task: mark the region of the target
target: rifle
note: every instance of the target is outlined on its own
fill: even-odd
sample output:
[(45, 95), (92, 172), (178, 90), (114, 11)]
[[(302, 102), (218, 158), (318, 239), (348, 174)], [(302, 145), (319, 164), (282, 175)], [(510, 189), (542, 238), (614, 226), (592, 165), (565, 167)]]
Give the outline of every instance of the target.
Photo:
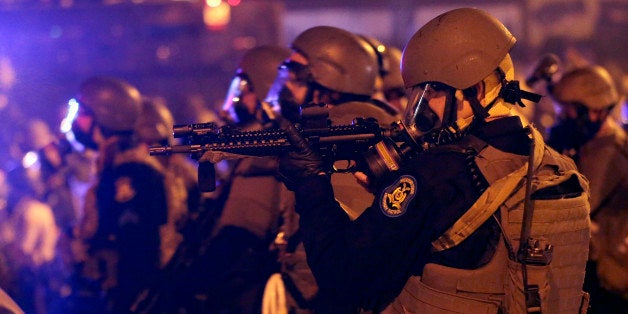
[[(371, 174), (379, 175), (383, 172), (388, 172), (383, 168), (390, 168), (391, 159), (399, 161), (405, 153), (409, 151), (408, 145), (401, 145), (401, 149), (393, 143), (400, 141), (406, 142), (404, 138), (405, 134), (399, 124), (393, 123), (390, 128), (382, 128), (374, 118), (355, 118), (352, 124), (344, 125), (331, 125), (328, 119), (321, 120), (318, 114), (316, 119), (309, 121), (306, 117), (300, 122), (295, 124), (295, 128), (310, 145), (314, 149), (318, 151), (324, 163), (329, 166), (331, 172), (337, 172), (362, 171)], [(249, 156), (275, 156), (289, 151), (291, 146), (283, 129), (276, 127), (253, 131), (244, 131), (231, 125), (219, 127), (213, 122), (196, 124), (174, 125), (173, 130), (174, 137), (182, 140), (182, 145), (164, 146), (153, 146), (149, 148), (150, 155), (165, 155), (183, 153), (199, 156), (208, 151), (218, 151)], [(215, 187), (215, 170), (212, 163), (200, 161), (198, 170), (199, 174), (199, 187), (204, 191), (213, 191)], [(347, 160), (347, 168), (337, 168), (333, 166), (334, 162)], [(374, 145), (382, 146), (378, 149), (373, 150)]]

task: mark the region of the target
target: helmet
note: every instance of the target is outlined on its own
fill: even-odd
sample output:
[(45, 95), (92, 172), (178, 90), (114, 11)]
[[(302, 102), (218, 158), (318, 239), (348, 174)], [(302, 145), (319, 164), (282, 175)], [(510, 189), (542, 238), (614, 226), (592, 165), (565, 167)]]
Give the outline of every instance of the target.
[[(232, 80), (226, 97), (222, 107), (222, 113), (226, 119), (239, 123), (246, 123), (255, 118), (255, 114), (260, 101), (265, 99), (277, 75), (277, 71), (282, 62), (288, 58), (291, 52), (289, 48), (285, 47), (269, 45), (264, 45), (253, 48), (245, 53), (239, 64), (236, 74)], [(254, 93), (256, 99), (243, 95), (246, 90)]]
[(387, 46), (377, 39), (373, 37), (364, 35), (357, 35), (362, 39), (367, 42), (369, 46), (373, 49), (376, 59), (378, 66), (378, 72), (381, 77), (384, 77), (388, 73), (389, 69), (389, 65), (388, 60), (384, 57), (387, 50)]
[[(514, 80), (514, 69), (509, 53), (516, 40), (500, 21), (483, 11), (472, 8), (461, 8), (446, 12), (429, 21), (414, 34), (403, 50), (401, 64), (401, 73), (406, 88), (411, 89), (402, 121), (413, 138), (428, 142), (432, 145), (440, 145), (460, 139), (465, 135), (474, 121), (509, 115), (513, 103), (519, 103), (521, 98), (530, 98), (529, 93), (520, 90), (518, 82)], [(432, 91), (445, 91), (445, 105), (440, 113), (434, 112), (425, 98)], [(473, 114), (458, 116), (458, 100), (468, 99)], [(469, 88), (484, 81), (484, 105), (477, 99), (476, 90)]]
[(109, 77), (93, 77), (84, 81), (79, 88), (79, 93), (76, 98), (79, 104), (84, 106), (93, 112), (96, 123), (100, 126), (114, 132), (133, 131), (137, 120), (140, 115), (141, 109), (141, 97), (139, 92), (135, 87), (120, 79)]
[(383, 54), (385, 62), (383, 63), (387, 63), (387, 72), (383, 79), (383, 89), (386, 90), (394, 89), (405, 88), (403, 80), (401, 74), (401, 70), (400, 66), (402, 53), (400, 49), (389, 45)]
[(264, 100), (276, 76), (278, 66), (290, 56), (290, 49), (286, 47), (268, 45), (264, 45), (251, 49), (245, 54), (240, 62), (238, 72), (246, 74), (253, 86), (253, 90), (259, 100)]
[(511, 49), (516, 41), (515, 37), (510, 33), (502, 23), (484, 11), (472, 8), (460, 8), (443, 13), (426, 24), (413, 35), (404, 49), (401, 64), (401, 70), (405, 86), (409, 88), (425, 82), (439, 82), (458, 89), (465, 89), (479, 82), (493, 72)]
[(136, 127), (136, 134), (141, 141), (149, 144), (165, 141), (170, 142), (173, 135), (173, 129), (174, 119), (172, 113), (164, 103), (158, 99), (150, 99), (146, 98), (142, 103), (142, 110), (141, 115), (138, 119)]
[(337, 92), (361, 95), (372, 95), (378, 70), (377, 58), (372, 48), (364, 41), (355, 35), (345, 30), (330, 26), (317, 26), (302, 32), (292, 43), (291, 47), (305, 56), (309, 62), (309, 67), (313, 80), (324, 87)]
[(579, 103), (590, 109), (599, 110), (610, 107), (618, 102), (619, 96), (614, 83), (610, 75), (607, 70), (600, 66), (589, 66), (578, 68), (565, 73), (552, 90), (552, 95), (558, 102), (565, 103)]

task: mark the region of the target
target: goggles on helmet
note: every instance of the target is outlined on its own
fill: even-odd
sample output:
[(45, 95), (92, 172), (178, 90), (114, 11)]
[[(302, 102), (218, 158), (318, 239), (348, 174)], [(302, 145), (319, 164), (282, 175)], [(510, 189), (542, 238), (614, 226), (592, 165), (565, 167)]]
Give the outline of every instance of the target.
[(278, 68), (277, 75), (271, 87), (267, 96), (266, 101), (275, 105), (279, 103), (279, 96), (282, 89), (288, 82), (291, 82), (303, 85), (308, 83), (311, 79), (311, 73), (308, 65), (289, 60), (282, 63)]

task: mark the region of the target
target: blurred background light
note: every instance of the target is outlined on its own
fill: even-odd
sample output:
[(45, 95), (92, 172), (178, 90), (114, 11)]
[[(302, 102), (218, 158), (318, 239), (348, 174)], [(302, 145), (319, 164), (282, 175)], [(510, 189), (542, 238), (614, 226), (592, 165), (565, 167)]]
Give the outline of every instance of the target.
[(231, 15), (231, 6), (225, 2), (218, 0), (206, 0), (207, 5), (203, 11), (203, 20), (206, 26), (211, 30), (221, 30), (225, 28), (230, 21)]

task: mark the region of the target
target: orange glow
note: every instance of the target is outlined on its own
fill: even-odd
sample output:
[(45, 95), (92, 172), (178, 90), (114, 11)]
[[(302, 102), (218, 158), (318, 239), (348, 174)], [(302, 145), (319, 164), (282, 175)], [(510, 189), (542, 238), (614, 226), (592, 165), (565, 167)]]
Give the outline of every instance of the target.
[[(205, 6), (203, 12), (203, 19), (205, 24), (209, 29), (214, 30), (218, 30), (222, 29), (226, 27), (230, 21), (230, 7), (226, 2), (219, 1), (219, 4), (216, 6)], [(214, 1), (212, 0), (206, 0), (207, 3)]]

